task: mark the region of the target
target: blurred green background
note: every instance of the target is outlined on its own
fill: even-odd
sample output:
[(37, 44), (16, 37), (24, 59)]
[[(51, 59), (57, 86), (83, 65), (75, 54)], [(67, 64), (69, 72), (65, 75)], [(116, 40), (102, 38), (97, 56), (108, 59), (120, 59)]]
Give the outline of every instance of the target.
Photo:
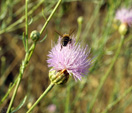
[[(61, 86), (55, 86), (41, 102), (36, 106), (32, 113), (87, 113), (88, 108), (93, 98), (103, 75), (106, 73), (118, 47), (120, 39), (120, 35), (117, 30), (118, 26), (113, 20), (116, 12), (118, 8), (124, 7), (128, 8), (132, 7), (132, 0), (63, 0), (61, 4), (52, 18), (49, 23), (45, 31), (43, 32), (40, 40), (42, 40), (45, 35), (47, 35), (47, 37), (43, 42), (39, 42), (36, 47), (32, 57), (25, 71), (13, 105), (15, 108), (26, 95), (28, 96), (26, 101), (23, 107), (17, 112), (20, 113), (25, 113), (30, 105), (34, 103), (36, 99), (40, 96), (45, 89), (46, 89), (50, 82), (48, 75), (49, 68), (47, 66), (47, 55), (52, 46), (52, 43), (57, 42), (58, 36), (55, 32), (55, 30), (61, 33), (69, 33), (70, 28), (75, 28), (74, 36), (78, 36), (80, 40), (82, 45), (88, 44), (91, 49), (90, 57), (93, 58), (94, 57), (92, 66), (90, 69), (89, 75), (84, 77), (82, 81), (75, 82), (72, 76), (65, 85)], [(1, 0), (0, 3), (0, 101), (6, 93), (9, 87), (10, 83), (14, 82), (14, 81), (17, 76), (22, 59), (23, 60), (25, 53), (22, 41), (22, 35), (25, 30), (25, 22), (24, 18), (25, 12), (25, 0)], [(116, 62), (103, 86), (98, 96), (91, 112), (92, 113), (100, 113), (113, 101), (123, 94), (125, 90), (129, 88), (132, 84), (132, 37), (131, 32), (126, 37), (122, 48), (119, 56)], [(34, 30), (40, 31), (46, 20), (50, 14), (56, 4), (57, 0), (29, 0), (28, 8), (29, 14), (29, 34)], [(108, 113), (132, 113), (132, 92), (131, 92), (114, 106), (108, 110)], [(0, 107), (0, 112), (5, 113), (11, 98), (12, 92), (8, 97), (3, 103)], [(82, 18), (82, 22), (78, 23), (78, 19)], [(33, 40), (29, 39), (29, 44), (31, 44)], [(37, 7), (38, 3), (40, 5)]]

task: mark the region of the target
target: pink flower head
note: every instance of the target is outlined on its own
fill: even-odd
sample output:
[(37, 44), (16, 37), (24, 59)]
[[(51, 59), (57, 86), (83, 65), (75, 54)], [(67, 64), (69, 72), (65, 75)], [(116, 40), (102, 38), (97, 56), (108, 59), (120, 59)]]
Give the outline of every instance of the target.
[(129, 9), (123, 8), (119, 10), (116, 12), (115, 20), (116, 19), (120, 21), (122, 22), (120, 23), (124, 23), (130, 26), (132, 25), (132, 9)]
[(50, 113), (54, 113), (56, 110), (56, 105), (52, 104), (47, 107), (49, 108), (47, 108)]
[(91, 59), (88, 58), (89, 56), (90, 51), (88, 51), (88, 46), (84, 47), (86, 48), (81, 47), (80, 43), (76, 43), (75, 40), (75, 39), (73, 36), (71, 43), (69, 43), (65, 46), (62, 47), (61, 44), (61, 38), (58, 39), (58, 43), (53, 47), (49, 53), (48, 57), (50, 58), (47, 60), (48, 64), (48, 67), (52, 67), (54, 70), (59, 71), (64, 69), (68, 70), (66, 71), (76, 79), (74, 80), (81, 80), (83, 75), (86, 74), (87, 74), (89, 68), (91, 64)]

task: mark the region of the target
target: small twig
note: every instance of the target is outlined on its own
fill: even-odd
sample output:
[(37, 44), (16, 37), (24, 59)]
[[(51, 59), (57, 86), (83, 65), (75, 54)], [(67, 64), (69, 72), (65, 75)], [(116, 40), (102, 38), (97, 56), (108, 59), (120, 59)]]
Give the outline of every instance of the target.
[(30, 48), (29, 52), (26, 53), (25, 58), (22, 62), (22, 64), (21, 64), (19, 73), (18, 78), (15, 89), (13, 93), (13, 95), (11, 99), (10, 103), (7, 110), (7, 113), (11, 112), (10, 111), (14, 100), (19, 86), (21, 80), (25, 69), (27, 65), (28, 64), (34, 50), (36, 45), (36, 43), (35, 44), (34, 42)]
[[(11, 29), (12, 29), (19, 24), (22, 23), (25, 18), (25, 16), (22, 16), (21, 18), (12, 24), (8, 26), (8, 27), (1, 30), (0, 33), (1, 34), (3, 34), (5, 32), (9, 32), (10, 30)], [(28, 12), (28, 16), (32, 14), (45, 0), (42, 0)]]
[(130, 87), (118, 98), (106, 107), (106, 109), (101, 113), (105, 113), (109, 110), (120, 101), (122, 100), (120, 99), (123, 99), (126, 95), (132, 91), (132, 86)]
[(25, 30), (26, 38), (25, 36), (26, 40), (25, 38), (26, 44), (26, 52), (28, 52), (28, 0), (26, 0), (25, 5), (25, 22), (26, 20), (25, 25)]
[(26, 113), (30, 113), (34, 108), (40, 101), (49, 91), (53, 88), (55, 84), (53, 83), (51, 83), (48, 87), (41, 95), (33, 105)]
[(40, 32), (41, 35), (42, 33), (51, 19), (57, 9), (60, 4), (62, 0), (59, 0), (55, 7), (46, 21)]
[(107, 78), (115, 63), (118, 57), (122, 46), (124, 41), (124, 36), (121, 36), (121, 40), (119, 44), (119, 46), (113, 59), (110, 65), (110, 66), (102, 78), (98, 88), (96, 91), (94, 96), (90, 105), (87, 113), (90, 113), (93, 107), (99, 93), (104, 83)]

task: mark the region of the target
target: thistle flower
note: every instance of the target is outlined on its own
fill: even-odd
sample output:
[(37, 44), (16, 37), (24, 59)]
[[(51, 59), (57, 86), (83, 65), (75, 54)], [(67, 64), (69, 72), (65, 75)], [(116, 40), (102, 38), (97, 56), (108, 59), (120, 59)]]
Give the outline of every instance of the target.
[(119, 10), (117, 10), (116, 14), (115, 19), (119, 20), (121, 23), (124, 23), (128, 25), (129, 26), (131, 26), (132, 24), (132, 9), (129, 9), (123, 8)]
[(132, 9), (129, 9), (123, 8), (119, 10), (116, 12), (116, 14), (115, 19), (120, 21), (121, 23), (121, 25), (120, 25), (118, 30), (121, 35), (126, 35), (128, 32), (130, 26), (131, 28), (132, 22)]
[(81, 47), (80, 43), (77, 43), (76, 44), (74, 36), (72, 39), (72, 42), (67, 44), (67, 46), (63, 47), (61, 47), (61, 39), (59, 36), (58, 42), (51, 50), (48, 55), (49, 59), (47, 60), (48, 66), (52, 68), (51, 71), (54, 70), (57, 72), (64, 71), (66, 70), (69, 75), (74, 75), (72, 76), (76, 79), (74, 80), (81, 80), (83, 75), (87, 74), (89, 68), (91, 64), (91, 59), (88, 58), (89, 56), (90, 51), (88, 51), (88, 46), (84, 47), (86, 48)]
[(49, 105), (47, 109), (50, 113), (54, 113), (56, 110), (56, 105), (52, 104), (50, 105)]

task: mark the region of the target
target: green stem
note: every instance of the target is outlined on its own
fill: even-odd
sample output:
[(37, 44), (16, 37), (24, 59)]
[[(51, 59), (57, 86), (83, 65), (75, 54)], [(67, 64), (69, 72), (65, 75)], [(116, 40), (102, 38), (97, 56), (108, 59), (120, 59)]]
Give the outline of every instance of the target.
[(37, 100), (26, 113), (30, 113), (34, 108), (40, 101), (40, 99), (41, 101), (43, 97), (53, 88), (55, 84), (53, 83), (51, 83), (48, 87), (41, 95)]
[(40, 32), (41, 35), (42, 33), (46, 27), (49, 22), (51, 18), (54, 14), (60, 4), (62, 0), (59, 0), (55, 7), (46, 21)]
[(5, 101), (5, 100), (8, 96), (13, 88), (16, 84), (18, 79), (18, 76), (17, 78), (13, 84), (11, 84), (9, 88), (8, 89), (8, 90), (2, 99), (1, 98), (0, 105)]
[[(43, 27), (41, 31), (40, 32), (42, 33), (46, 27), (49, 22), (49, 21), (55, 12), (57, 8), (62, 0), (59, 0), (57, 4), (49, 17)], [(36, 45), (36, 43), (34, 43), (27, 53), (25, 57), (26, 57), (26, 61), (24, 60), (26, 64), (28, 63), (31, 57), (35, 47), (34, 44)], [(6, 99), (10, 92), (13, 88), (15, 86), (16, 82), (14, 82), (14, 83), (3, 98), (0, 102), (0, 104)], [(42, 4), (44, 0), (40, 1), (42, 2), (39, 2), (39, 4), (36, 4), (38, 5), (34, 7), (28, 14), (28, 16), (34, 12), (32, 11), (34, 11)], [(11, 101), (9, 108), (8, 106), (8, 109), (12, 109), (10, 107), (11, 107), (14, 100), (16, 94), (14, 94), (14, 96), (12, 98), (12, 103)], [(18, 24), (20, 20), (19, 20), (11, 26), (9, 26), (9, 28), (12, 27), (11, 28)], [(20, 18), (23, 20), (24, 18), (25, 17)], [(4, 32), (3, 31), (1, 32), (0, 33), (0, 34)], [(19, 86), (18, 84), (17, 88)], [(28, 32), (27, 30), (25, 31)], [(24, 72), (24, 67), (23, 70)], [(27, 29), (27, 27), (25, 28)], [(16, 90), (17, 92), (17, 89)]]
[(105, 74), (101, 79), (101, 81), (97, 90), (96, 91), (94, 96), (90, 105), (87, 113), (90, 113), (96, 100), (99, 93), (104, 83), (107, 78), (115, 63), (118, 57), (122, 46), (124, 41), (124, 36), (121, 36), (121, 40), (119, 44), (119, 46), (113, 59), (110, 65), (110, 66)]
[(87, 23), (85, 28), (83, 32), (84, 32), (82, 37), (84, 37), (83, 40), (84, 41), (86, 41), (87, 35), (89, 32), (91, 27), (95, 21), (99, 14), (99, 10), (102, 5), (104, 2), (104, 0), (100, 0), (99, 3), (95, 9), (93, 13), (91, 19), (90, 17), (89, 23)]
[(129, 93), (132, 91), (132, 86), (130, 87), (117, 99), (107, 106), (106, 109), (101, 113), (105, 113), (115, 105), (122, 99)]
[(70, 113), (70, 103), (71, 105), (70, 100), (70, 94), (71, 86), (69, 84), (67, 87), (67, 95), (65, 105), (65, 109), (64, 113)]
[(11, 99), (10, 103), (7, 110), (7, 113), (11, 112), (10, 111), (14, 100), (19, 86), (21, 80), (25, 69), (31, 57), (36, 45), (36, 43), (33, 43), (31, 47), (30, 46), (30, 51), (26, 53), (25, 58), (22, 62), (22, 64), (21, 64), (19, 73), (18, 78), (15, 89), (14, 90), (13, 95)]
[(18, 89), (19, 83), (20, 85), (21, 77), (19, 77), (17, 83), (12, 97), (9, 105), (7, 111), (7, 113), (10, 113), (11, 107), (13, 103), (14, 99), (16, 95), (16, 93)]
[(28, 0), (25, 0), (25, 22), (26, 20), (25, 24), (25, 28), (26, 32), (25, 31), (26, 34), (26, 38), (25, 36), (26, 40), (25, 38), (26, 42), (26, 53), (28, 50)]
[(76, 39), (78, 43), (80, 35), (81, 34), (82, 26), (83, 17), (80, 17), (77, 19), (78, 25), (77, 38), (78, 39)]
[[(13, 88), (16, 84), (18, 80), (19, 77), (18, 76), (14, 83), (10, 86), (7, 92), (3, 98), (1, 99), (0, 104), (1, 105), (5, 100), (8, 96)], [(28, 60), (26, 61), (29, 61), (31, 57), (34, 50), (33, 50), (35, 46), (34, 47), (34, 43), (30, 49), (29, 48), (30, 55), (28, 56)]]
[[(20, 82), (22, 78), (22, 76), (24, 72), (24, 70), (30, 59), (34, 50), (36, 43), (33, 44), (33, 47), (32, 45), (29, 51), (27, 51), (27, 49), (28, 45), (27, 47), (28, 43), (27, 39), (28, 35), (27, 37), (28, 31), (28, 17), (27, 10), (26, 8), (25, 13), (26, 17), (25, 15), (26, 23), (26, 53), (24, 61), (23, 60), (22, 64), (20, 68), (20, 71), (18, 76), (19, 76), (18, 80), (16, 84), (15, 91), (14, 89), (13, 95), (10, 102), (9, 106), (7, 110), (7, 113), (9, 113), (11, 109), (12, 105), (16, 95)], [(59, 0), (52, 12), (47, 20), (44, 25), (40, 32), (40, 34), (43, 32), (50, 20), (58, 7), (62, 0)], [(26, 6), (27, 8), (27, 4), (28, 0), (26, 0)]]
[[(0, 33), (1, 34), (3, 34), (5, 32), (9, 32), (10, 30), (11, 29), (12, 29), (19, 24), (22, 23), (25, 18), (25, 16), (22, 16), (21, 18), (12, 24), (8, 26), (8, 27), (1, 30)], [(28, 12), (28, 16), (32, 14), (45, 0), (42, 0)]]

